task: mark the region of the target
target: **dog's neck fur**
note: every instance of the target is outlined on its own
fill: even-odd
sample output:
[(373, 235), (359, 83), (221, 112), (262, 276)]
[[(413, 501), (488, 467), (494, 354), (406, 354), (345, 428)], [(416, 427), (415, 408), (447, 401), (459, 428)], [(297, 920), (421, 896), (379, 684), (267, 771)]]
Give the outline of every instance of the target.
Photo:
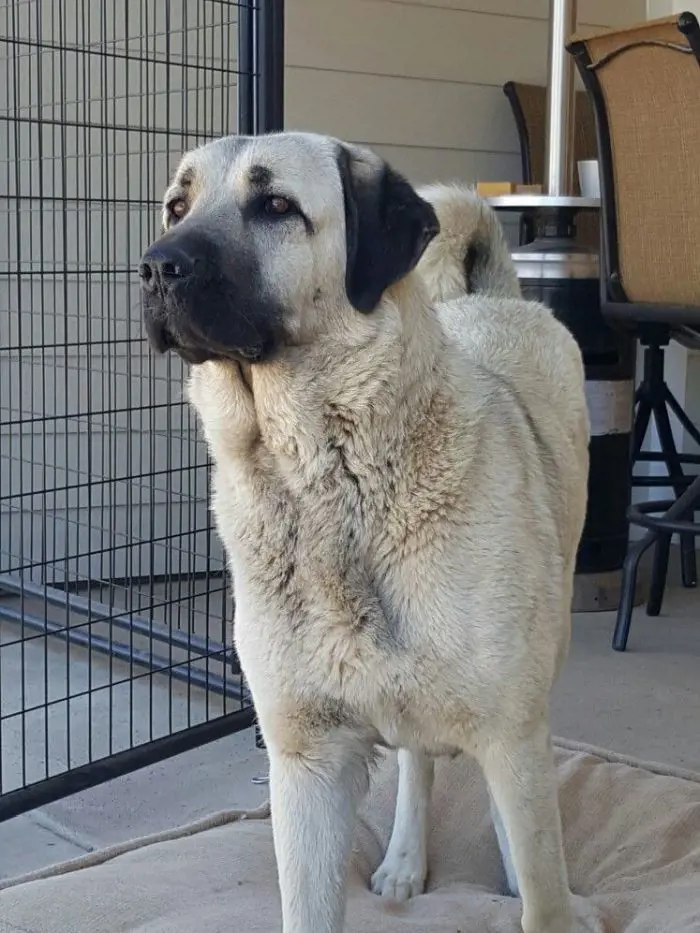
[(440, 367), (444, 365), (442, 331), (420, 280), (414, 273), (387, 291), (380, 307), (374, 313), (378, 316), (365, 344), (350, 346), (341, 339), (330, 336), (296, 354), (293, 350), (279, 361), (261, 366), (253, 366), (247, 376), (254, 399), (262, 443), (273, 454), (281, 456), (297, 469), (319, 464), (319, 451), (348, 444), (362, 447), (370, 457), (376, 445), (399, 452), (422, 419), (440, 385)]

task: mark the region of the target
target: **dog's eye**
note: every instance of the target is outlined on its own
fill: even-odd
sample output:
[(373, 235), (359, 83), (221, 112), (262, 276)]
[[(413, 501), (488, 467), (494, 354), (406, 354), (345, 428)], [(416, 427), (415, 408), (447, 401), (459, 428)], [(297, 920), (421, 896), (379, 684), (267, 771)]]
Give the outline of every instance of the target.
[(279, 196), (270, 196), (264, 202), (263, 207), (266, 214), (277, 216), (282, 216), (294, 212), (294, 205), (286, 198)]
[(168, 213), (172, 223), (175, 223), (181, 219), (186, 215), (188, 209), (186, 201), (181, 197), (170, 202), (167, 207)]

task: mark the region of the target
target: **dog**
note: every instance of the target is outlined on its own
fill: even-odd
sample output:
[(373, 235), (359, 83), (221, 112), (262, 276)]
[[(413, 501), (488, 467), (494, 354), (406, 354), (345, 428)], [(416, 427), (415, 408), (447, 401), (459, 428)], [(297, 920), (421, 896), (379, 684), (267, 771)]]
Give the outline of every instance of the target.
[(375, 153), (313, 133), (221, 138), (185, 155), (164, 196), (162, 236), (143, 255), (140, 268), (146, 331), (155, 351), (173, 350), (192, 365), (187, 388), (213, 457), (213, 511), (231, 566), (236, 598), (235, 641), (268, 749), (273, 830), (285, 933), (340, 933), (344, 924), (346, 874), (357, 807), (366, 789), (376, 747), (398, 748), (399, 782), (394, 828), (384, 860), (371, 879), (375, 893), (402, 900), (420, 893), (425, 886), (427, 815), (435, 755), (466, 753), (477, 759), (486, 777), (509, 890), (522, 898), (523, 933), (570, 933), (575, 924), (565, 862), (548, 723), (548, 694), (567, 651), (575, 558), (586, 508), (589, 433), (581, 355), (573, 338), (543, 305), (523, 300), (498, 220), (470, 191), (440, 186), (418, 192)]

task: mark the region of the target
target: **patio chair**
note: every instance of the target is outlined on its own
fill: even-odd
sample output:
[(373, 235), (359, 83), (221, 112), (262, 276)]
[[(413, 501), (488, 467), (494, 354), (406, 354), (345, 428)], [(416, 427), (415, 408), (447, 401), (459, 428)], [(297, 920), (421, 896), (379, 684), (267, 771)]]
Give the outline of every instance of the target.
[[(511, 106), (519, 137), (523, 184), (544, 184), (546, 113), (546, 87), (510, 81), (503, 86), (503, 91)], [(593, 111), (585, 91), (576, 92), (574, 155), (574, 161), (597, 158), (597, 152)], [(597, 213), (584, 212), (578, 215), (576, 222), (576, 241), (579, 245), (589, 247), (597, 252), (599, 248), (599, 219)], [(520, 246), (534, 240), (534, 212), (524, 212), (521, 218), (520, 233)], [(574, 194), (580, 194), (577, 171), (575, 171), (574, 184)]]
[[(700, 143), (700, 28), (694, 15), (685, 13), (625, 29), (569, 41), (568, 50), (573, 54), (594, 107), (600, 164), (602, 205), (601, 311), (611, 325), (632, 330), (645, 348), (644, 376), (637, 393), (632, 461), (664, 462), (668, 476), (633, 476), (633, 486), (673, 487), (675, 499), (641, 503), (629, 508), (630, 523), (648, 529), (644, 537), (629, 547), (624, 569), (623, 588), (613, 642), (616, 651), (626, 649), (638, 566), (643, 552), (655, 545), (648, 615), (659, 615), (663, 598), (672, 534), (680, 533), (683, 581), (686, 586), (696, 586), (695, 537), (700, 531), (693, 515), (700, 506), (700, 480), (684, 471), (686, 465), (700, 463), (700, 456), (678, 452), (671, 427), (671, 412), (692, 439), (700, 445), (700, 434), (671, 392), (664, 378), (664, 352), (671, 339), (690, 345), (700, 345), (700, 184), (698, 178)], [(657, 428), (661, 452), (641, 452), (652, 415)]]

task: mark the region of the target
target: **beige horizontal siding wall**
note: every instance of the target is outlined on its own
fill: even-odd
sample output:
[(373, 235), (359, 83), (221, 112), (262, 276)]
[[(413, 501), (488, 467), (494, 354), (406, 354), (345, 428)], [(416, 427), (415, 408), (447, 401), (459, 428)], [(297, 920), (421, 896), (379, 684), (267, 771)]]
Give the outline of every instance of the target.
[(664, 17), (677, 13), (688, 11), (693, 13), (700, 18), (700, 0), (647, 0), (647, 18), (652, 19)]
[[(501, 88), (508, 79), (545, 84), (546, 74), (549, 0), (286, 0), (286, 127), (328, 133), (372, 146), (417, 183), (435, 179), (468, 181), (521, 178), (517, 136), (511, 114)], [(646, 0), (579, 0), (579, 26), (599, 27), (643, 20), (646, 16)]]

